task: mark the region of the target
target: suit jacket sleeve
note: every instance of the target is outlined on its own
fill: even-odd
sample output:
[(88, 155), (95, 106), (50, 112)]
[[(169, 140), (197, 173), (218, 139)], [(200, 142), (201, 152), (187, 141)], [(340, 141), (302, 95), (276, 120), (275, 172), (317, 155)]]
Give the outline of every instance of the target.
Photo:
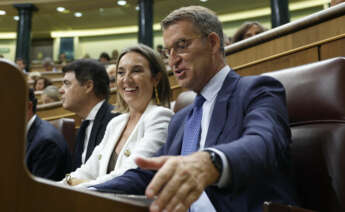
[(275, 172), (275, 170), (282, 169), (286, 164), (288, 160), (288, 146), (290, 142), (290, 133), (288, 117), (285, 101), (285, 92), (283, 87), (278, 81), (269, 77), (249, 78), (242, 78), (242, 85), (237, 86), (243, 89), (234, 98), (244, 99), (237, 105), (238, 111), (242, 111), (243, 116), (240, 124), (242, 130), (241, 135), (238, 139), (213, 146), (224, 153), (228, 159), (231, 173), (231, 182), (228, 188), (235, 192), (240, 191), (245, 187), (261, 180)]
[(32, 156), (30, 165), (32, 163), (31, 171), (33, 175), (53, 180), (60, 180), (65, 176), (60, 174), (66, 170), (58, 170), (66, 166), (62, 163), (65, 163), (66, 159), (64, 156), (65, 155), (54, 141), (47, 139), (45, 139), (35, 148), (31, 154)]

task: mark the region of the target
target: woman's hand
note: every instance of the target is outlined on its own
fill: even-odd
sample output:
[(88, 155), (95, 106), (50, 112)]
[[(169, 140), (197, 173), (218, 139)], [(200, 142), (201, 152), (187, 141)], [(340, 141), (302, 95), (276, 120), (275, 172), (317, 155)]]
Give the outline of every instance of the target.
[(71, 177), (66, 180), (66, 181), (68, 185), (73, 186), (80, 185), (78, 184), (84, 183), (89, 181), (90, 180), (76, 178), (72, 177)]

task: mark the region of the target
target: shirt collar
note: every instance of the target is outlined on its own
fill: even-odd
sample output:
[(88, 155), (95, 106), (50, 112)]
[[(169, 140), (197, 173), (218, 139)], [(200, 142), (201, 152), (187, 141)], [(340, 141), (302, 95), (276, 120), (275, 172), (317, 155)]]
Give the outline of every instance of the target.
[(201, 94), (206, 100), (207, 101), (213, 101), (216, 97), (218, 93), (221, 88), (226, 77), (230, 71), (231, 70), (229, 66), (227, 65), (214, 75), (204, 87), (201, 92)]
[(35, 113), (28, 122), (27, 125), (26, 129), (26, 133), (27, 135), (33, 123), (37, 116)]
[(102, 105), (105, 101), (106, 100), (101, 100), (103, 101), (98, 102), (92, 109), (88, 115), (85, 119), (85, 120), (89, 120), (93, 121), (95, 118), (98, 112)]

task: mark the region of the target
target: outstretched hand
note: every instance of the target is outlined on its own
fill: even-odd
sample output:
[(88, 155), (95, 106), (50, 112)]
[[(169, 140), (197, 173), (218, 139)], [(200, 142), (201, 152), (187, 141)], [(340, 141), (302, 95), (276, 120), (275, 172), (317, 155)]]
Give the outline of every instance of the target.
[(168, 211), (187, 211), (193, 202), (197, 200), (206, 187), (216, 182), (219, 177), (219, 173), (210, 160), (208, 152), (197, 152), (187, 156), (164, 156), (153, 158), (143, 158), (139, 157), (135, 160), (138, 166), (143, 169), (158, 170), (158, 171), (146, 189), (146, 196), (149, 198), (157, 197), (151, 205), (150, 210), (152, 212), (156, 212), (165, 210)]

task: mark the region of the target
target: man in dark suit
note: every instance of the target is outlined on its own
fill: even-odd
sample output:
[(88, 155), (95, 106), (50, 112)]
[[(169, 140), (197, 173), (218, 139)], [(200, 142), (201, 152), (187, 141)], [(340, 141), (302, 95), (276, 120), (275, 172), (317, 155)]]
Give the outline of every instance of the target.
[(95, 60), (87, 59), (80, 59), (82, 60), (77, 60), (67, 65), (63, 68), (64, 76), (64, 83), (60, 91), (62, 94), (63, 107), (75, 113), (84, 120), (78, 132), (77, 139), (74, 149), (72, 171), (84, 164), (90, 156), (94, 149), (102, 140), (108, 123), (116, 114), (111, 112), (114, 107), (107, 102), (109, 95), (109, 79), (106, 71), (104, 65)]
[(189, 209), (193, 211), (220, 211), (253, 212), (262, 211), (262, 205), (264, 201), (282, 202), (291, 204), (295, 203), (295, 191), (289, 179), (289, 154), (290, 132), (287, 111), (285, 101), (285, 92), (281, 83), (272, 78), (264, 76), (240, 77), (225, 63), (223, 36), (221, 23), (213, 12), (197, 5), (176, 10), (169, 14), (161, 23), (163, 31), (163, 38), (170, 65), (180, 85), (196, 92), (197, 96), (194, 103), (175, 114), (170, 123), (167, 142), (157, 154), (156, 158), (137, 158), (136, 162), (140, 168), (129, 170), (123, 175), (105, 183), (93, 187), (101, 191), (118, 191), (135, 194), (145, 194), (149, 198), (155, 198), (150, 207), (150, 211), (185, 211)]
[(40, 119), (36, 114), (36, 109), (37, 101), (34, 94), (34, 92), (31, 88), (29, 92), (29, 97), (27, 113), (27, 139), (25, 161), (28, 169), (33, 175), (49, 179), (56, 181), (62, 180), (66, 173), (70, 172), (71, 166), (71, 158), (66, 141), (65, 141), (63, 136), (54, 126), (49, 123), (45, 121)]

